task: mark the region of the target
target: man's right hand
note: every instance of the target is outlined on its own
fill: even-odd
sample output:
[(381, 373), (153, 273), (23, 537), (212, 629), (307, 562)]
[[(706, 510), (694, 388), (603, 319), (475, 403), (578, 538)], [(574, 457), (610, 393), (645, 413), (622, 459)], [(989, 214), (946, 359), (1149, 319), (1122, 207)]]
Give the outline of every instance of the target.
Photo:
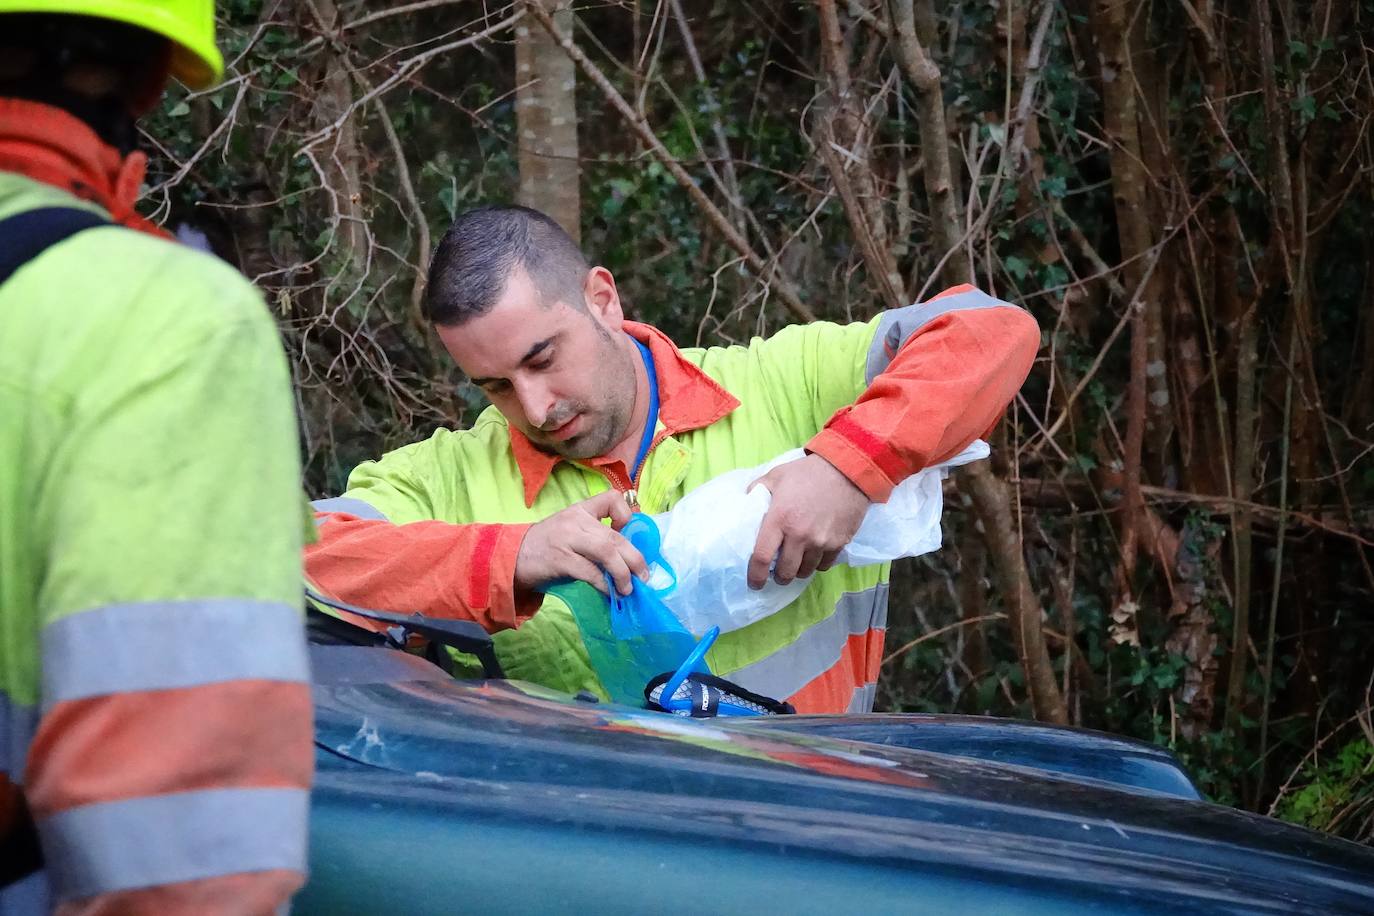
[[(560, 579), (584, 580), (606, 595), (607, 589), (604, 573), (609, 573), (621, 595), (629, 595), (632, 587), (631, 576), (648, 579), (648, 567), (642, 555), (617, 531), (629, 521), (631, 512), (621, 493), (611, 490), (575, 504), (528, 528), (517, 555), (514, 579), (517, 589), (527, 591)], [(602, 520), (610, 518), (612, 527), (602, 524)]]

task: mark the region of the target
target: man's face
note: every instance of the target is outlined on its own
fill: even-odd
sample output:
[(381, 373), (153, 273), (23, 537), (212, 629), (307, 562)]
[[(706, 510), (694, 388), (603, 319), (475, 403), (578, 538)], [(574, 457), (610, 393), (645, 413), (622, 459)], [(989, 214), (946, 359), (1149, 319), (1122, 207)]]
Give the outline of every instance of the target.
[(524, 269), (514, 270), (498, 302), (485, 314), (453, 327), (436, 327), (442, 342), (461, 370), (482, 389), (507, 420), (539, 448), (577, 460), (605, 455), (628, 436), (636, 392), (635, 354), (621, 330), (622, 314), (610, 275), (598, 267), (587, 276), (585, 309), (562, 301), (547, 302)]

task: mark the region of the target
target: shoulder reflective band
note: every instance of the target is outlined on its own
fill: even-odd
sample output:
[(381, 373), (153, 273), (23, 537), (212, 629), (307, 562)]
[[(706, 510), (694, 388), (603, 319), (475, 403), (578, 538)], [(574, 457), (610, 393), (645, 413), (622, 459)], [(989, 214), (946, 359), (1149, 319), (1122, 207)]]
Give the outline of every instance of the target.
[(387, 521), (386, 516), (374, 507), (361, 499), (341, 496), (337, 497), (317, 499), (311, 502), (311, 508), (318, 513), (338, 513), (352, 515), (360, 519)]
[(1014, 304), (999, 300), (976, 289), (942, 296), (933, 300), (886, 311), (881, 316), (867, 359), (865, 371), (865, 383), (870, 384), (885, 369), (908, 339), (927, 324), (943, 315), (960, 311), (988, 308), (1020, 308)]

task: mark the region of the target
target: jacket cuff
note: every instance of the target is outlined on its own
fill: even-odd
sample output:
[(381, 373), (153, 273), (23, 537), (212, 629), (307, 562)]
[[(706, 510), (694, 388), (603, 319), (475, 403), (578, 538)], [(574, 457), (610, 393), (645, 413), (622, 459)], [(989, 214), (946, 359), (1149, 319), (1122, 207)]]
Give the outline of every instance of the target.
[(471, 578), (470, 585), (473, 608), (486, 608), (491, 621), (501, 627), (513, 628), (531, 617), (540, 605), (540, 596), (533, 593), (519, 594), (513, 581), (519, 549), (531, 524), (482, 524), (471, 560)]
[(841, 472), (874, 503), (886, 502), (896, 484), (883, 470), (879, 462), (865, 452), (861, 446), (852, 441), (833, 425), (822, 430), (808, 442), (805, 448), (807, 452), (819, 455)]

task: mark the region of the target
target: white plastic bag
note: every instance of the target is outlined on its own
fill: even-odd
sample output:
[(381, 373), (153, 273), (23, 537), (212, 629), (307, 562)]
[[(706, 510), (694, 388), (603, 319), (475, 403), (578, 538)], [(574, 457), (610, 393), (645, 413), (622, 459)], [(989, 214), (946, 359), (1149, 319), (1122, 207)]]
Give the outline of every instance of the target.
[[(798, 579), (784, 586), (770, 579), (761, 590), (751, 590), (747, 583), (748, 563), (772, 495), (761, 485), (746, 493), (749, 485), (775, 466), (804, 457), (799, 449), (787, 452), (766, 464), (721, 475), (690, 491), (671, 511), (653, 517), (662, 533), (662, 556), (676, 570), (677, 587), (662, 600), (687, 629), (699, 636), (714, 625), (724, 632), (739, 629), (782, 609), (798, 597), (810, 581)], [(941, 545), (940, 519), (943, 507), (941, 483), (951, 469), (989, 456), (989, 446), (979, 439), (953, 459), (915, 474), (896, 487), (886, 503), (871, 505), (854, 539), (841, 552), (836, 562), (854, 566), (870, 565), (931, 552)]]

